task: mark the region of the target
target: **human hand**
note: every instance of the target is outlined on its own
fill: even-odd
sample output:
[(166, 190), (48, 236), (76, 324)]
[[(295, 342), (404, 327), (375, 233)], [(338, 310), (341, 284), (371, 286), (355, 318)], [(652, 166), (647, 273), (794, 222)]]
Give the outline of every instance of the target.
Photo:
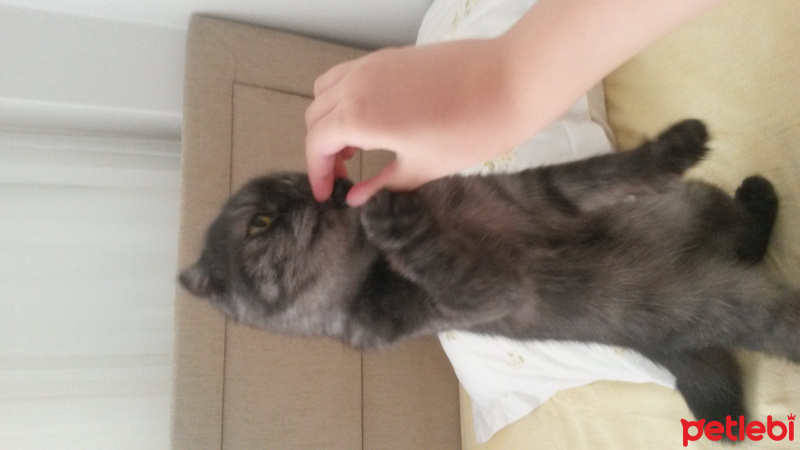
[(352, 157), (357, 148), (366, 150), (383, 149), (395, 152), (397, 159), (375, 177), (357, 184), (349, 191), (347, 202), (358, 207), (379, 189), (407, 190), (499, 155), (533, 135), (568, 109), (570, 105), (613, 69), (659, 37), (723, 0), (667, 0), (648, 2), (629, 0), (538, 0), (507, 33), (493, 39), (456, 41), (416, 47), (382, 50), (335, 67), (317, 79), (314, 89), (316, 98), (306, 112), (306, 151), (309, 176), (315, 198), (321, 202), (330, 196), (334, 178), (347, 175), (343, 162)]
[(409, 190), (434, 179), (451, 174), (500, 154), (516, 144), (515, 139), (503, 139), (503, 132), (511, 127), (509, 117), (513, 117), (511, 94), (508, 90), (502, 48), (497, 40), (469, 40), (423, 46), (381, 50), (334, 67), (317, 79), (314, 88), (316, 98), (306, 112), (307, 137), (306, 148), (309, 177), (316, 200), (323, 201), (330, 196), (334, 178), (347, 175), (343, 162), (353, 156), (356, 148), (367, 150), (382, 149), (393, 151), (397, 158), (375, 177), (357, 184), (349, 192), (347, 200), (351, 206), (360, 206), (380, 189)]

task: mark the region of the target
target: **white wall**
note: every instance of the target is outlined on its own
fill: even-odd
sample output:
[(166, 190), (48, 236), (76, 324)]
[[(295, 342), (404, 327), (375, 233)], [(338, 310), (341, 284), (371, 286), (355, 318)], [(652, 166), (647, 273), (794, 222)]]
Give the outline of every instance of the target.
[(208, 13), (366, 47), (407, 44), (413, 43), (422, 17), (432, 0), (168, 0), (73, 0), (0, 0), (0, 128), (36, 128), (73, 130), (175, 139), (180, 137), (184, 44), (190, 15), (195, 12)]
[(0, 0), (0, 4), (5, 4), (71, 14), (140, 23), (147, 23), (176, 28), (185, 29), (191, 14), (195, 12), (217, 15), (237, 20), (301, 33), (325, 39), (371, 48), (389, 45), (409, 44), (414, 41), (423, 15), (433, 0), (134, 0)]
[(0, 5), (0, 125), (4, 128), (36, 128), (175, 139), (180, 137), (185, 31), (175, 28), (72, 16), (4, 5)]
[(168, 448), (174, 288), (180, 176), (180, 143), (185, 32), (179, 28), (39, 11), (0, 4), (0, 212), (0, 258), (0, 385), (0, 448)]

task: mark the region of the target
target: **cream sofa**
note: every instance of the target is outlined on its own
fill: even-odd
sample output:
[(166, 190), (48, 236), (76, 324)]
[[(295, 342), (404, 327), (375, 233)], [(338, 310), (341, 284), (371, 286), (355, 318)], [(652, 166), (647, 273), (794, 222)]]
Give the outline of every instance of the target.
[[(677, 392), (651, 384), (600, 382), (559, 393), (523, 419), (500, 431), (487, 444), (475, 444), (468, 396), (459, 391), (453, 372), (435, 339), (424, 339), (379, 353), (362, 354), (329, 341), (282, 338), (234, 325), (205, 305), (178, 290), (176, 304), (175, 383), (173, 409), (173, 447), (178, 448), (497, 448), (589, 449), (600, 448), (682, 448), (681, 418), (690, 419), (688, 410)], [(731, 0), (662, 40), (604, 79), (609, 120), (621, 148), (629, 148), (676, 120), (694, 116), (707, 122), (713, 135), (711, 156), (690, 173), (732, 191), (745, 176), (759, 172), (774, 182), (782, 204), (765, 266), (800, 287), (800, 2), (789, 0)], [(336, 62), (359, 56), (363, 51), (292, 35), (204, 17), (194, 17), (188, 36), (185, 103), (183, 200), (181, 210), (180, 267), (184, 267), (198, 257), (203, 231), (229, 193), (251, 176), (274, 170), (303, 170), (303, 111), (310, 101), (313, 78)], [(751, 352), (741, 352), (748, 403), (755, 419), (800, 413), (800, 366)], [(383, 164), (382, 156), (370, 153), (356, 159), (350, 173), (369, 175)], [(742, 447), (781, 448), (787, 444), (765, 440)], [(715, 448), (715, 444), (705, 439), (690, 443), (690, 448)]]

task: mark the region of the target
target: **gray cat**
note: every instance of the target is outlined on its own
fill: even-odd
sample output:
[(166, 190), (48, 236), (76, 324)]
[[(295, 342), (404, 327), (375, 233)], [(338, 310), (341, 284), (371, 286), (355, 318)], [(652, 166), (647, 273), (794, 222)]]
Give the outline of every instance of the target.
[(512, 174), (440, 179), (408, 193), (381, 192), (360, 209), (347, 208), (343, 201), (351, 182), (338, 179), (331, 201), (315, 203), (305, 174), (283, 174), (255, 179), (233, 196), (210, 228), (200, 261), (180, 275), (181, 284), (237, 321), (281, 334), (331, 337), (358, 348), (382, 347), (404, 339), (455, 329), (525, 340), (555, 340), (605, 343), (635, 349), (672, 372), (689, 407), (698, 418), (717, 420), (744, 415), (739, 367), (729, 348), (742, 347), (800, 360), (800, 293), (768, 278), (753, 266), (764, 256), (779, 204), (771, 183), (758, 176), (746, 178), (733, 199), (714, 186), (695, 181), (681, 181), (680, 175), (706, 155), (707, 128), (699, 121), (687, 119), (634, 150)]

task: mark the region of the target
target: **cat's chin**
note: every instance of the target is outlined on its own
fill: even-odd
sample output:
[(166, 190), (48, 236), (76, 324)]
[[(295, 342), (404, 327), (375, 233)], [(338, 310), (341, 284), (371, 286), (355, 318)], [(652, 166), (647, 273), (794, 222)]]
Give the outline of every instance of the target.
[(349, 206), (346, 201), (346, 197), (350, 190), (353, 186), (353, 184), (349, 179), (343, 178), (339, 178), (335, 180), (330, 200), (336, 208), (340, 208), (341, 209), (350, 207)]

